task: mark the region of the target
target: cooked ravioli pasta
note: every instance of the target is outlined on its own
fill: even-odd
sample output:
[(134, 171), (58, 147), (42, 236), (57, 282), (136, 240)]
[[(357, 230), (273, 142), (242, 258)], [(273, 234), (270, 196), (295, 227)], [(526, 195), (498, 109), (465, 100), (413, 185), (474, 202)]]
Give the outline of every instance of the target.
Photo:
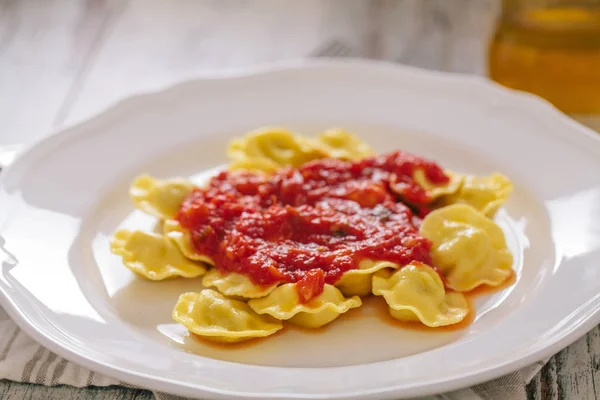
[(445, 175), (449, 177), (450, 181), (444, 184), (437, 184), (430, 182), (422, 169), (418, 169), (413, 173), (413, 178), (419, 186), (426, 190), (428, 196), (431, 202), (442, 196), (454, 194), (459, 190), (464, 177), (461, 175), (448, 170), (444, 171)]
[(279, 286), (267, 296), (263, 298), (250, 300), (248, 304), (254, 311), (260, 314), (268, 314), (280, 320), (287, 320), (292, 323), (303, 327), (312, 328), (318, 328), (334, 320), (342, 314), (353, 308), (359, 307), (362, 303), (358, 296), (354, 296), (346, 299), (337, 288), (331, 285), (326, 284), (322, 293), (306, 304), (300, 303), (295, 284), (290, 283)]
[(459, 190), (454, 193), (441, 197), (441, 204), (446, 205), (459, 203), (470, 205), (488, 217), (493, 217), (500, 207), (505, 203), (513, 189), (512, 183), (508, 178), (501, 174), (496, 173), (491, 175), (482, 177), (470, 175), (465, 176)]
[(448, 287), (458, 291), (468, 291), (482, 284), (496, 286), (502, 283), (510, 276), (513, 259), (507, 247), (503, 232), (496, 224), (472, 207), (465, 204), (456, 204), (441, 208), (432, 212), (424, 219), (420, 228), (421, 235), (431, 240), (433, 244), (431, 256), (434, 263), (446, 277)]
[(172, 316), (175, 321), (181, 324), (191, 332), (212, 341), (227, 343), (238, 342), (260, 337), (265, 337), (273, 334), (282, 328), (282, 322), (273, 318), (256, 314), (245, 302), (226, 298), (222, 294), (210, 289), (205, 289), (198, 293), (186, 293), (182, 294), (174, 308)]
[(306, 162), (316, 159), (322, 158), (328, 156), (325, 152), (314, 146), (304, 137), (295, 135), (285, 130), (277, 128), (270, 128), (248, 133), (242, 138), (232, 140), (228, 147), (228, 156), (233, 162), (229, 167), (235, 169), (240, 168), (262, 170), (268, 172), (284, 166), (299, 166)]
[(371, 293), (372, 289), (372, 277), (374, 273), (385, 268), (392, 269), (397, 269), (398, 265), (394, 263), (386, 261), (375, 261), (366, 259), (359, 262), (359, 268), (345, 272), (341, 279), (334, 285), (346, 296), (365, 296)]
[(254, 285), (250, 279), (244, 275), (232, 272), (228, 273), (223, 273), (215, 269), (211, 269), (203, 278), (202, 284), (206, 287), (214, 287), (221, 293), (227, 296), (232, 296), (244, 298), (259, 298), (267, 296), (270, 293), (278, 286), (275, 284), (264, 287)]
[(359, 160), (371, 156), (375, 154), (368, 144), (367, 144), (356, 136), (349, 133), (341, 129), (331, 129), (319, 135), (314, 139), (310, 140), (317, 148), (321, 148), (326, 155), (329, 157), (337, 158), (345, 160)]
[(210, 257), (198, 253), (195, 249), (191, 239), (189, 231), (185, 230), (177, 220), (165, 220), (163, 223), (163, 233), (174, 241), (184, 256), (192, 260), (204, 262), (211, 265), (214, 265), (214, 261)]
[(168, 237), (154, 233), (147, 233), (139, 230), (131, 231), (123, 229), (116, 232), (110, 242), (110, 248), (113, 253), (122, 257), (124, 265), (137, 274), (151, 280), (162, 280), (174, 277), (180, 277), (191, 278), (200, 276), (206, 272), (206, 268), (203, 264), (192, 261), (184, 257), (174, 242)]
[(373, 294), (384, 297), (388, 305), (391, 316), (402, 321), (419, 321), (430, 327), (437, 327), (455, 324), (464, 319), (469, 312), (468, 303), (461, 293), (452, 292), (446, 293), (442, 280), (434, 269), (424, 263), (413, 262), (390, 275), (386, 274), (376, 274), (373, 278)]
[(204, 187), (198, 187), (182, 178), (159, 180), (147, 175), (137, 177), (130, 188), (130, 195), (135, 207), (158, 219), (156, 233), (119, 229), (110, 240), (111, 251), (121, 257), (125, 266), (141, 277), (154, 281), (178, 277), (192, 278), (203, 276), (200, 291), (181, 294), (171, 316), (192, 333), (213, 341), (231, 343), (272, 335), (283, 327), (283, 321), (307, 328), (317, 328), (326, 325), (351, 309), (362, 306), (361, 296), (376, 295), (384, 298), (391, 316), (402, 321), (417, 322), (433, 328), (457, 324), (471, 312), (464, 293), (480, 285), (499, 286), (511, 275), (513, 260), (502, 231), (491, 219), (512, 192), (511, 180), (500, 174), (478, 177), (443, 169), (433, 161), (399, 150), (378, 155), (360, 138), (341, 129), (328, 130), (315, 137), (300, 136), (280, 128), (267, 128), (254, 131), (231, 141), (227, 149), (229, 169), (210, 179)]
[(195, 187), (192, 183), (180, 178), (176, 178), (163, 181), (157, 180), (148, 175), (141, 175), (135, 179), (130, 189), (130, 195), (135, 207), (151, 215), (161, 219), (170, 219), (174, 218), (181, 204), (185, 198)]

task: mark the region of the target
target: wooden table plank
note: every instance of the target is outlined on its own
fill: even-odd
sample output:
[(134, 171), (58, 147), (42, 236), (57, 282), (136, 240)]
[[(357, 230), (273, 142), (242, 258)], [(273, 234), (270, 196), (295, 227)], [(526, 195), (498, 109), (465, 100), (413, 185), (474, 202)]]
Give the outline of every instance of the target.
[(97, 0), (93, 1), (77, 0), (55, 0), (33, 1), (5, 0), (0, 3), (0, 86), (2, 93), (0, 97), (0, 117), (1, 125), (0, 145), (24, 142), (48, 133), (55, 125), (55, 118), (77, 75), (88, 58), (89, 53), (107, 21), (112, 18), (119, 0)]
[(528, 396), (532, 399), (573, 399), (590, 400), (599, 398), (600, 382), (599, 378), (600, 370), (598, 363), (600, 351), (600, 328), (597, 327), (568, 347), (557, 354), (546, 364), (542, 370), (532, 381), (528, 387)]
[(484, 75), (486, 71), (486, 56), (488, 39), (493, 30), (494, 22), (499, 10), (497, 1), (491, 0), (472, 0), (432, 1), (410, 0), (404, 1), (384, 0), (381, 5), (380, 19), (381, 51), (379, 58), (414, 66), (436, 70)]
[(331, 38), (342, 40), (361, 52), (366, 45), (364, 40), (368, 25), (366, 18), (370, 4), (368, 0), (308, 0), (297, 2), (273, 0), (243, 1), (227, 1), (213, 0), (178, 3), (178, 8), (162, 0), (133, 0), (106, 39), (93, 67), (86, 77), (80, 94), (67, 118), (68, 124), (84, 119), (122, 98), (133, 93), (153, 90), (203, 74), (256, 64), (306, 56), (320, 44)]
[(145, 390), (128, 389), (119, 387), (98, 387), (78, 388), (67, 386), (62, 386), (48, 387), (37, 385), (6, 381), (0, 381), (0, 399), (7, 400), (38, 400), (42, 399), (47, 400), (154, 400), (152, 392)]

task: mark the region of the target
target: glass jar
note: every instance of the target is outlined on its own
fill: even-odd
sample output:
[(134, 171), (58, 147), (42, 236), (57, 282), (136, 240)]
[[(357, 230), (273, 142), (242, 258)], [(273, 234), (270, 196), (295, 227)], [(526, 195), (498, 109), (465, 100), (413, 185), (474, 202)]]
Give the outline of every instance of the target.
[(488, 65), (490, 78), (508, 87), (533, 93), (547, 99), (562, 111), (600, 131), (600, 0), (503, 0), (501, 15), (489, 51)]

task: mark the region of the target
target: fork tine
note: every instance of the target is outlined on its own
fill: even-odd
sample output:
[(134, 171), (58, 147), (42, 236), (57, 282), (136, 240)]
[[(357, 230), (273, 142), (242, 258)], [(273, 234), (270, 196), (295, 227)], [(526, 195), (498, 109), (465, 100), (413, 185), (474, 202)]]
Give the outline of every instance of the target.
[(335, 39), (330, 41), (323, 44), (313, 51), (310, 55), (314, 57), (344, 57), (352, 55), (352, 49), (347, 44)]
[(339, 57), (344, 57), (349, 55), (352, 53), (352, 49), (346, 44), (345, 43), (340, 41), (336, 41), (335, 44), (336, 44), (335, 49), (336, 50), (335, 55)]
[(349, 50), (345, 44), (340, 42), (336, 42), (335, 53), (333, 53), (337, 56), (344, 56), (348, 54), (349, 52)]
[(344, 47), (339, 41), (334, 41), (331, 46), (330, 48), (330, 52), (328, 55), (334, 56), (338, 56), (343, 53)]
[(323, 43), (310, 53), (310, 56), (317, 57), (322, 57), (331, 54), (335, 49), (335, 45), (336, 47), (335, 41), (329, 41), (324, 43)]

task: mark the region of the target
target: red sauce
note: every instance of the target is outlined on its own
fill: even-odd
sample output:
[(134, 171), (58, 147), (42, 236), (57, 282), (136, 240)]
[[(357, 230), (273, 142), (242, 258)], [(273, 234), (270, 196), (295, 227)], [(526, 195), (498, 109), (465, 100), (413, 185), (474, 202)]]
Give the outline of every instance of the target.
[(431, 265), (430, 254), (431, 242), (417, 234), (420, 220), (402, 200), (419, 210), (419, 214), (427, 214), (428, 194), (411, 179), (415, 169), (422, 168), (429, 180), (435, 183), (446, 183), (448, 179), (437, 165), (424, 159), (402, 152), (396, 152), (355, 162), (328, 159), (312, 161), (298, 168), (284, 168), (269, 176), (245, 171), (223, 172), (211, 179), (207, 187), (194, 190), (183, 203), (177, 217), (183, 227), (189, 230), (196, 250), (214, 259), (218, 269), (247, 275), (256, 285), (269, 285), (279, 282), (296, 282), (300, 301), (307, 302), (322, 292), (325, 283), (333, 284), (347, 271), (358, 267), (358, 262), (366, 258), (391, 261), (403, 265), (413, 261), (420, 261)]

